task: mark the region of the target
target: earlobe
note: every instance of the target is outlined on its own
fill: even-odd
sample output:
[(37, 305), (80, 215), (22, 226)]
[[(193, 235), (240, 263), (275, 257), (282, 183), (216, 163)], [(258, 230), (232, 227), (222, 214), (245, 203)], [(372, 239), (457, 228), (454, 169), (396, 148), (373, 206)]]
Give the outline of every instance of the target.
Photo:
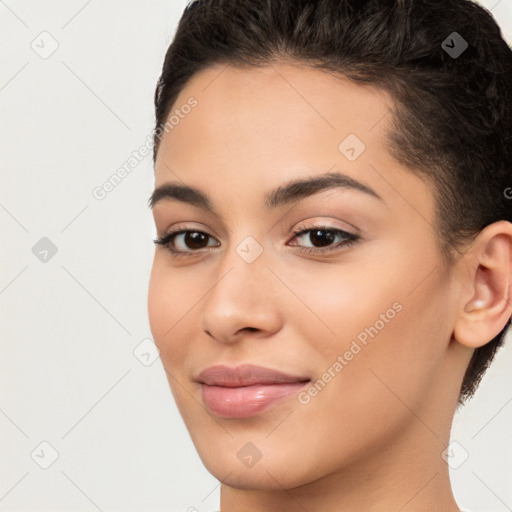
[(464, 265), (464, 272), (460, 273), (464, 291), (461, 297), (460, 311), (454, 327), (454, 338), (460, 343), (471, 348), (477, 348), (486, 344), (499, 334), (506, 324), (512, 313), (512, 223), (505, 221), (499, 221), (484, 228), (475, 239), (461, 260), (457, 264)]

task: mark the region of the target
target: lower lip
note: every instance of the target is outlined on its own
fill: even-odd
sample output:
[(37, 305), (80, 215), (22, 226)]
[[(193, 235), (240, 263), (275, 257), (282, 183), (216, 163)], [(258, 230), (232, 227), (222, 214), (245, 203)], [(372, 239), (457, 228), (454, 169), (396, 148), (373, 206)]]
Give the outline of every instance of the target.
[(309, 383), (309, 382), (302, 382), (264, 385), (260, 384), (241, 387), (225, 387), (201, 384), (203, 401), (211, 412), (217, 416), (225, 418), (247, 418), (258, 414), (268, 409), (273, 406), (278, 402), (288, 397), (297, 393)]

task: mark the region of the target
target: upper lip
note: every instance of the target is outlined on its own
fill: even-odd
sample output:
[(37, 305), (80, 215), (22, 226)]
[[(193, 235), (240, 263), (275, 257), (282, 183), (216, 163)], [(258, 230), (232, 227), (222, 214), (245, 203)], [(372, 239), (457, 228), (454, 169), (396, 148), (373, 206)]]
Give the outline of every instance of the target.
[(196, 379), (198, 382), (209, 385), (213, 385), (227, 387), (239, 387), (260, 384), (264, 385), (284, 383), (304, 382), (311, 380), (306, 376), (290, 375), (279, 371), (264, 367), (247, 364), (243, 364), (236, 367), (231, 367), (223, 365), (216, 365), (208, 368), (200, 372)]

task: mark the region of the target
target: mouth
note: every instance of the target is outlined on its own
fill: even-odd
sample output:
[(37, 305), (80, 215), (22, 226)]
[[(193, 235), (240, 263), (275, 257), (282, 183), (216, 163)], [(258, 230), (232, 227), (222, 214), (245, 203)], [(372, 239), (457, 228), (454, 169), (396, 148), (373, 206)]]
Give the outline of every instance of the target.
[(308, 376), (290, 375), (279, 371), (257, 366), (245, 364), (232, 368), (221, 365), (210, 367), (199, 374), (196, 380), (201, 384), (201, 393), (203, 401), (210, 412), (218, 417), (227, 418), (246, 418), (254, 416), (275, 406), (284, 399), (296, 394), (312, 380)]

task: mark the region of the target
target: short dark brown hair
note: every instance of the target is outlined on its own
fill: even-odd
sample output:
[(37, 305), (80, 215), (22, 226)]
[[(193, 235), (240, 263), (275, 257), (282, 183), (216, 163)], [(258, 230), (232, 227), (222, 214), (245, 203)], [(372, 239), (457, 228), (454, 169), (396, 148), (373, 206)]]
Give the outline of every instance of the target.
[[(460, 253), (460, 247), (488, 225), (499, 220), (512, 221), (511, 201), (504, 192), (512, 183), (512, 53), (490, 11), (469, 0), (195, 0), (186, 8), (165, 58), (155, 93), (156, 124), (154, 142), (154, 161), (157, 154), (163, 126), (180, 92), (197, 72), (217, 64), (244, 67), (258, 67), (281, 61), (294, 61), (350, 79), (357, 83), (374, 85), (389, 93), (394, 102), (392, 130), (387, 134), (390, 152), (396, 160), (421, 176), (431, 184), (436, 202), (435, 230), (443, 260), (447, 265), (452, 264)], [(459, 396), (459, 406), (471, 397), (503, 341), (510, 322), (510, 317), (503, 330), (490, 342), (475, 350), (464, 377)]]

